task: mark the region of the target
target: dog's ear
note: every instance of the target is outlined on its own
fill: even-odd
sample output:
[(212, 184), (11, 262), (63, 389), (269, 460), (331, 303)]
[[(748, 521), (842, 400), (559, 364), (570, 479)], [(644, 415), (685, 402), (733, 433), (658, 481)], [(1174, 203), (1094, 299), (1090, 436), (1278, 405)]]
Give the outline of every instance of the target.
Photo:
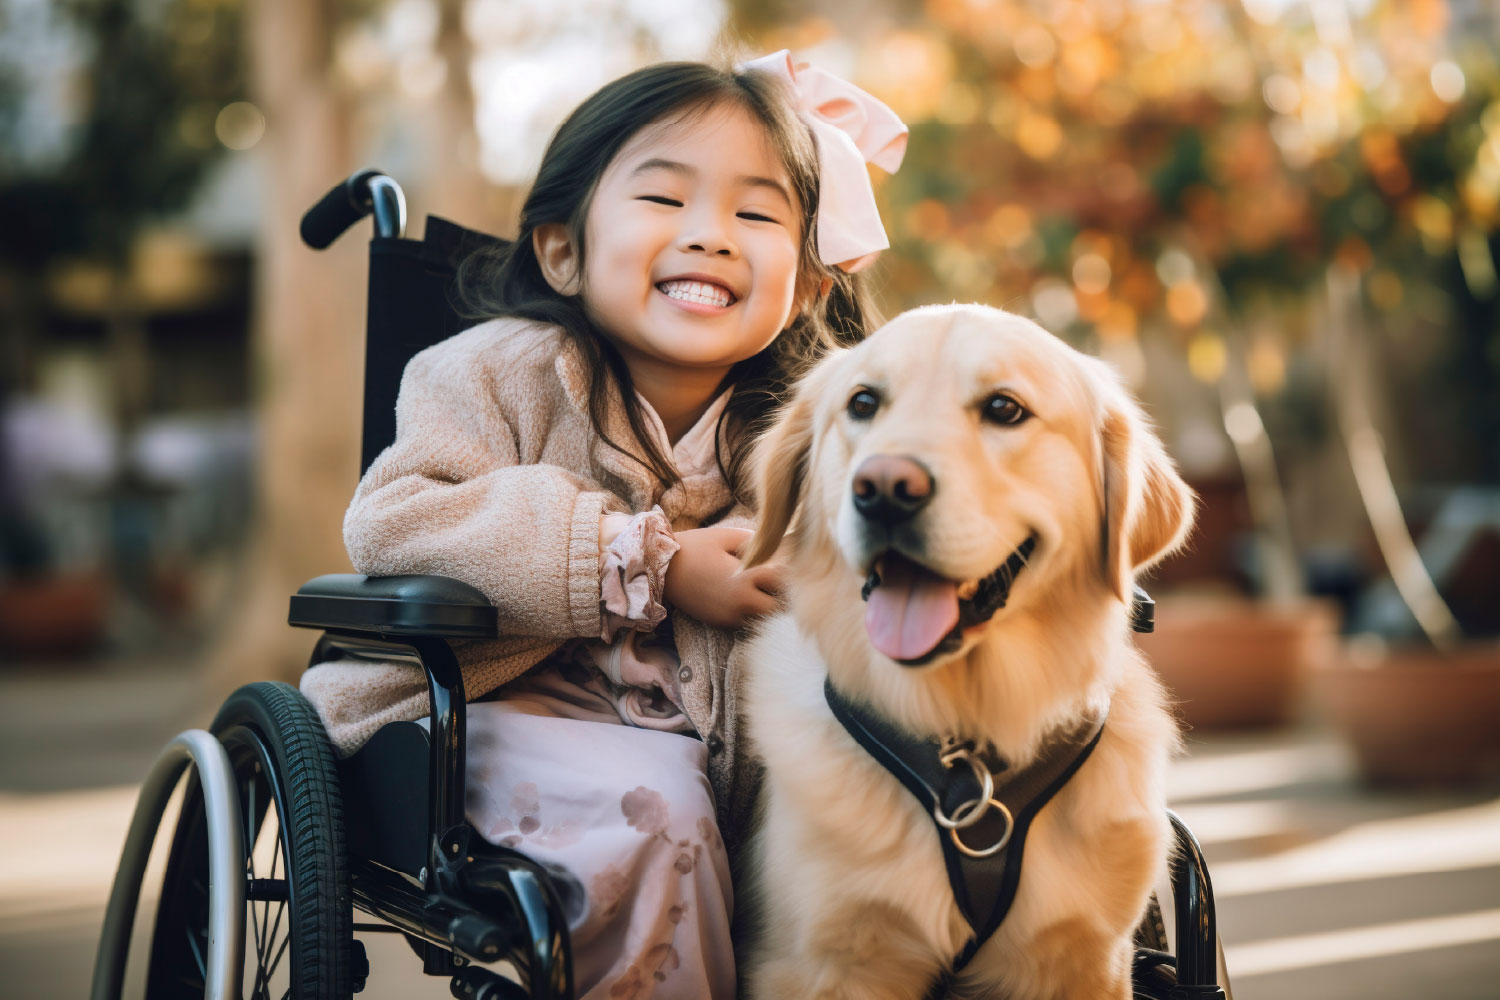
[(803, 379), (770, 428), (756, 445), (753, 462), (758, 508), (757, 528), (742, 557), (743, 566), (750, 567), (768, 560), (779, 547), (802, 500), (813, 441), (813, 416), (820, 385), (830, 367), (830, 360), (826, 360)]
[(1107, 407), (1100, 429), (1103, 473), (1103, 501), (1101, 569), (1118, 599), (1129, 601), (1135, 574), (1157, 563), (1181, 545), (1191, 528), (1194, 517), (1195, 496), (1183, 480), (1138, 407), (1121, 389)]

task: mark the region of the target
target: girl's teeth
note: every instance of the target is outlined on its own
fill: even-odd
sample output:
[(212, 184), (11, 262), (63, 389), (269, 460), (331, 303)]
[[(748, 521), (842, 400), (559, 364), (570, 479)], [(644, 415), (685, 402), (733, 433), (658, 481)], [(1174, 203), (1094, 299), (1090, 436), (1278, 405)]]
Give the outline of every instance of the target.
[(731, 296), (726, 290), (718, 286), (696, 281), (669, 281), (658, 286), (660, 290), (670, 298), (725, 307), (730, 304)]

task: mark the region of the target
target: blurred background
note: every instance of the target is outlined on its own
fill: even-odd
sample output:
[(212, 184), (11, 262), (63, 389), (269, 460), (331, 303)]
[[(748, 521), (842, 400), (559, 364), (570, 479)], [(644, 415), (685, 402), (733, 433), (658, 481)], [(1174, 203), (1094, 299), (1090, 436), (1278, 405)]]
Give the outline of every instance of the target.
[[(365, 282), (362, 233), (319, 255), (297, 241), (299, 215), (342, 176), (375, 165), (405, 186), (416, 236), (428, 212), (507, 236), (547, 138), (567, 111), (609, 78), (661, 59), (730, 59), (786, 48), (876, 93), (912, 126), (902, 171), (874, 177), (893, 247), (870, 274), (886, 314), (926, 302), (979, 301), (1021, 312), (1114, 365), (1143, 400), (1202, 504), (1195, 542), (1151, 581), (1160, 627), (1141, 642), (1175, 693), (1191, 733), (1171, 794), (1211, 857), (1234, 993), (1254, 997), (1500, 997), (1500, 164), (1500, 10), (1486, 0), (360, 0), (0, 0), (0, 979), (35, 997), (81, 995), (136, 783), (173, 731), (205, 723), (228, 690), (253, 678), (296, 679), (314, 637), (284, 627), (287, 596), (312, 575), (348, 570), (339, 524), (357, 478)], [(373, 948), (372, 995), (447, 995), (396, 952), (387, 964)]]

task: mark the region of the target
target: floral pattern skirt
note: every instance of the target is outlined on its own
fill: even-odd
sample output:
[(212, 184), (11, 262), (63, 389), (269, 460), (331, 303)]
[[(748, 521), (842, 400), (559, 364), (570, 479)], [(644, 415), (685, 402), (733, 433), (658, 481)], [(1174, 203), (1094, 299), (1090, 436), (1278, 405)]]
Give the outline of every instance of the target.
[(703, 742), (690, 736), (624, 725), (612, 704), (587, 687), (572, 686), (546, 669), (500, 691), (499, 700), (470, 703), (467, 718), (467, 816), (477, 831), (492, 843), (517, 849), (557, 872), (570, 924), (577, 995), (584, 1000), (651, 998), (733, 998), (736, 972), (730, 938), (732, 895), (727, 854), (718, 834)]

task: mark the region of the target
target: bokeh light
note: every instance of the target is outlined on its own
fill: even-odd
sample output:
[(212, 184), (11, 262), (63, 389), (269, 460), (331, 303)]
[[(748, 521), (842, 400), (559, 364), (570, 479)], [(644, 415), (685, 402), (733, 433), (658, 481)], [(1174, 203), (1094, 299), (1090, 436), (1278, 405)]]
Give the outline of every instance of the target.
[(228, 104), (218, 112), (214, 122), (214, 133), (222, 144), (230, 149), (240, 151), (251, 149), (259, 143), (265, 132), (267, 120), (259, 108), (251, 102), (240, 101)]

